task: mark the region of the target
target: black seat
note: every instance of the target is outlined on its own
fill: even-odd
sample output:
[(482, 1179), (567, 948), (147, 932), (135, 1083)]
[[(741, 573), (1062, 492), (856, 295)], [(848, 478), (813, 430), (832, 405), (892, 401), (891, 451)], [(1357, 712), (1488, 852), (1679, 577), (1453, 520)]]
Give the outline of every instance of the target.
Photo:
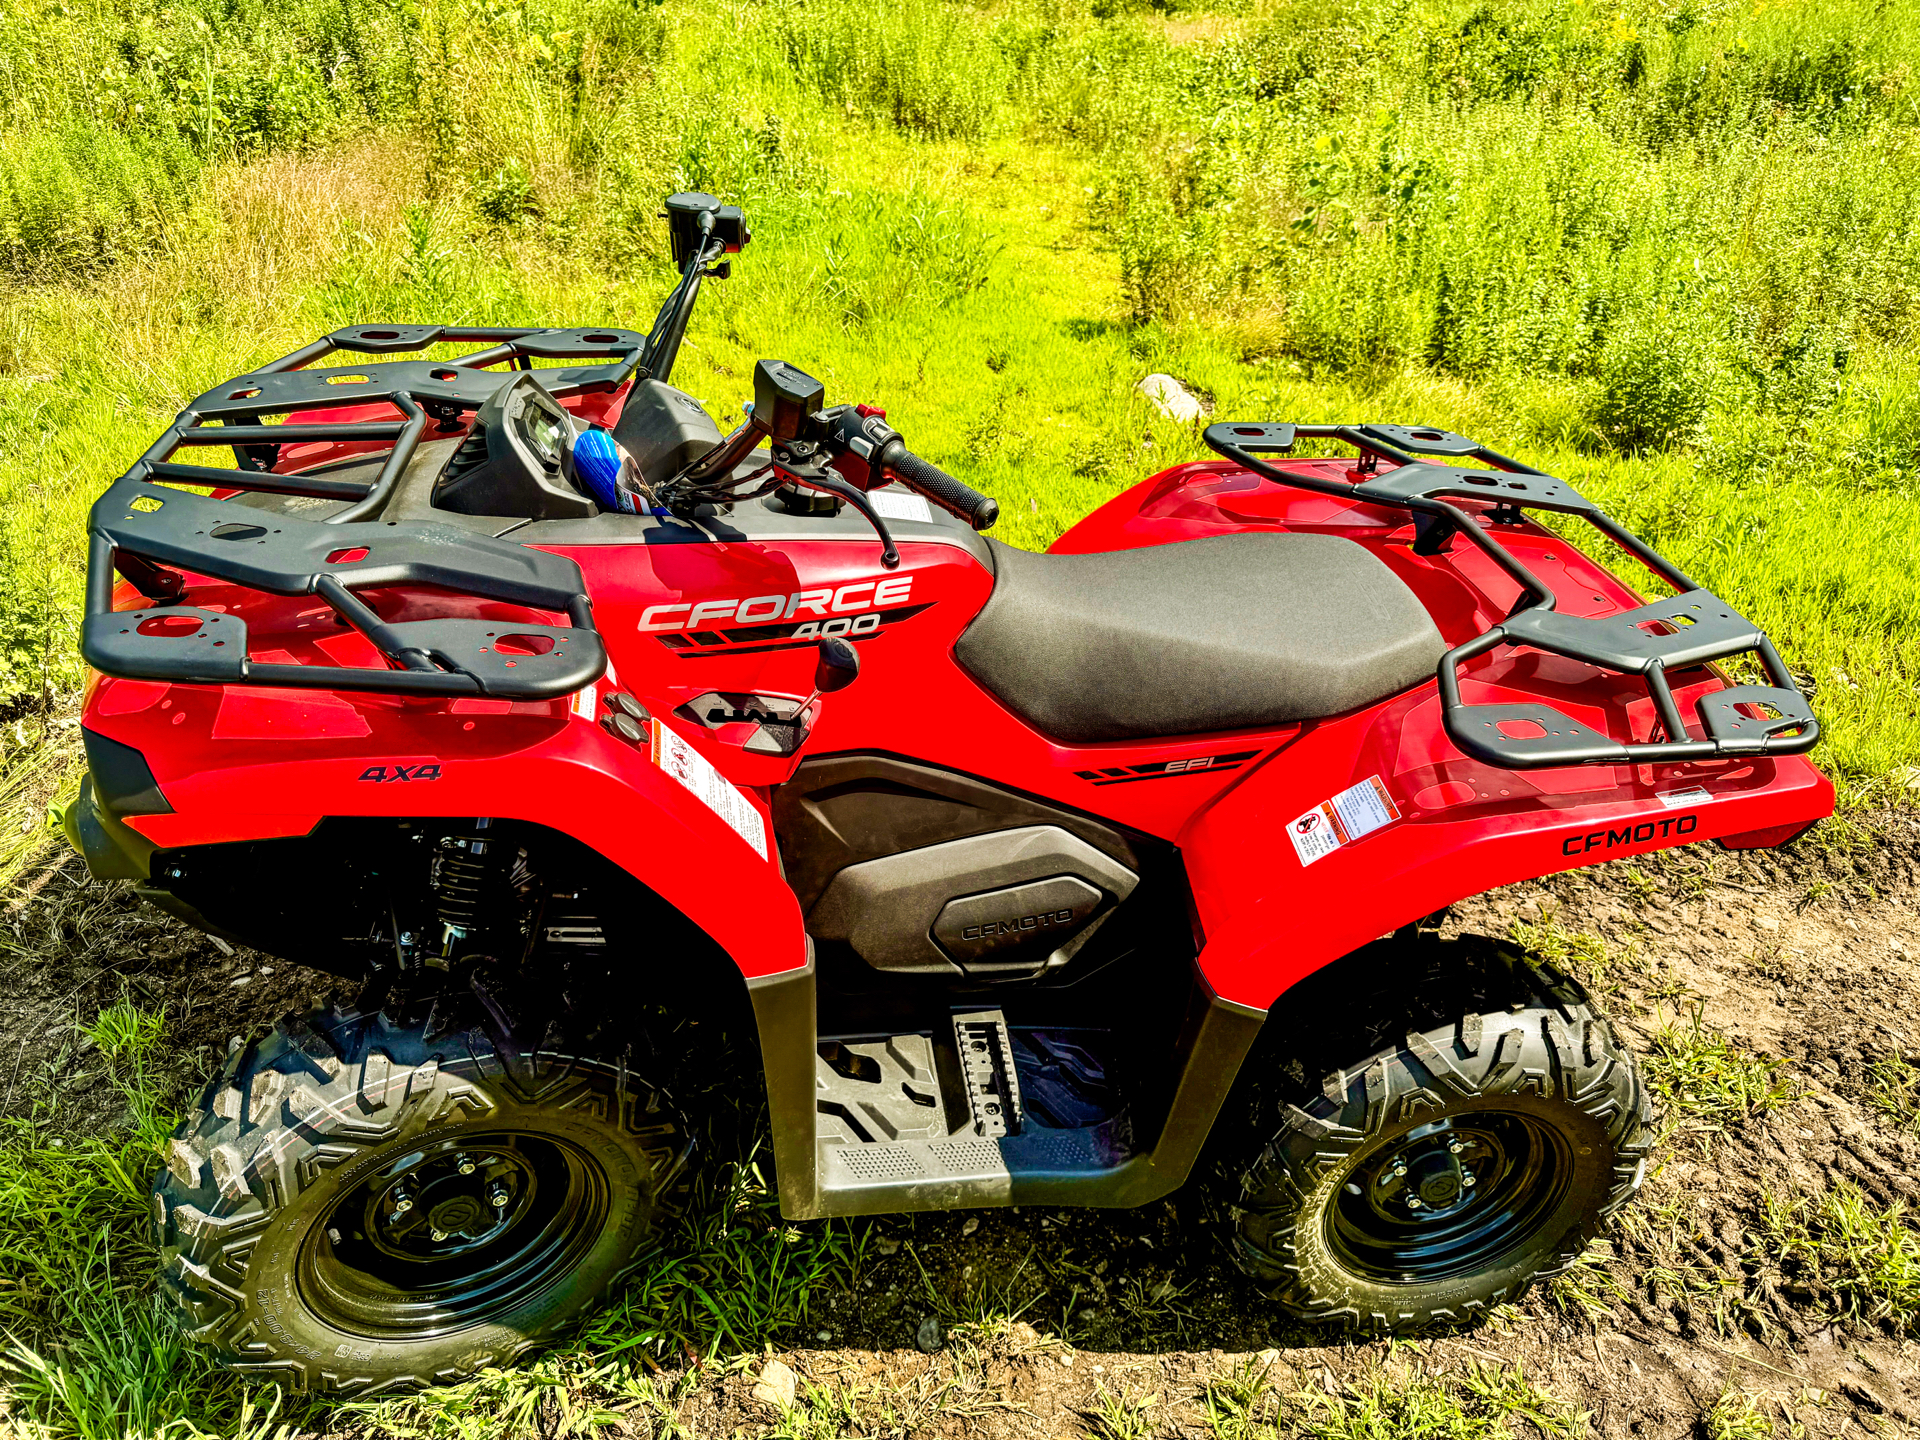
[(957, 659), (980, 684), (1036, 729), (1058, 740), (1084, 742), (1145, 738), (1269, 725), (1332, 715), (1378, 700), (1432, 676), (1445, 645), (1420, 600), (1361, 544), (1340, 537), (1253, 532), (1091, 555), (1035, 554), (991, 542), (997, 580), (989, 602), (956, 644)]

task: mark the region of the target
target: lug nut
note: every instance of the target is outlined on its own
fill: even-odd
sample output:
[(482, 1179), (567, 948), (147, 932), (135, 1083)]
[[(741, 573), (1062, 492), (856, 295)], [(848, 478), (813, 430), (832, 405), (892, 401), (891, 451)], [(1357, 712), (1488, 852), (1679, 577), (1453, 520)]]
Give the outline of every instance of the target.
[(396, 1213), (403, 1215), (412, 1209), (414, 1204), (410, 1197), (402, 1196), (395, 1199)]
[(1409, 1197), (1407, 1201), (1407, 1205), (1410, 1210), (1416, 1210), (1421, 1209), (1423, 1204), (1419, 1198), (1415, 1197)]
[(430, 1230), (431, 1239), (435, 1242), (443, 1242), (448, 1239), (448, 1233), (437, 1229)]
[(1464, 1149), (1463, 1143), (1457, 1140), (1449, 1141), (1448, 1150), (1453, 1154), (1460, 1154)]
[(1462, 1184), (1467, 1187), (1473, 1187), (1476, 1183), (1476, 1177), (1471, 1173), (1465, 1173), (1462, 1178)]
[(456, 1156), (456, 1163), (459, 1174), (464, 1176), (473, 1174), (476, 1169), (476, 1164), (471, 1158), (464, 1154)]
[(495, 1208), (505, 1208), (510, 1200), (506, 1187), (497, 1185), (489, 1193), (489, 1204)]

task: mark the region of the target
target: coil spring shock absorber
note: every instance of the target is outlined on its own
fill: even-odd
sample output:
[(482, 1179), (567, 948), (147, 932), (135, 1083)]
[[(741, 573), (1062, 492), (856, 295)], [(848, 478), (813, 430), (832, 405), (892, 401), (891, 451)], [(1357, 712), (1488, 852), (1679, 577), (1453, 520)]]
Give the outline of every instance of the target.
[(470, 953), (483, 933), (506, 923), (522, 920), (526, 908), (522, 901), (532, 884), (525, 849), (494, 828), (490, 818), (477, 819), (471, 832), (443, 835), (436, 845), (430, 875), (441, 931), (437, 954), (430, 963), (444, 967)]

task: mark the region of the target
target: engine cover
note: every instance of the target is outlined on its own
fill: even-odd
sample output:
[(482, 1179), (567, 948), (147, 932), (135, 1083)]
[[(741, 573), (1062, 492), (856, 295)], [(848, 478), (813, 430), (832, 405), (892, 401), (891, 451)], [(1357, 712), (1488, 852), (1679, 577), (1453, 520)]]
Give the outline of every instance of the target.
[(1070, 935), (1103, 908), (1106, 898), (1100, 890), (1075, 876), (1064, 875), (1012, 887), (958, 898), (944, 905), (933, 927), (933, 939), (944, 952), (965, 967), (974, 968), (1007, 950), (1025, 947), (1036, 939), (1058, 940)]
[(870, 965), (878, 970), (931, 975), (1022, 975), (1065, 964), (1139, 879), (1133, 872), (1060, 827), (1042, 825), (1015, 828), (912, 849), (848, 866), (836, 874), (808, 916), (808, 929), (818, 938), (845, 941)]

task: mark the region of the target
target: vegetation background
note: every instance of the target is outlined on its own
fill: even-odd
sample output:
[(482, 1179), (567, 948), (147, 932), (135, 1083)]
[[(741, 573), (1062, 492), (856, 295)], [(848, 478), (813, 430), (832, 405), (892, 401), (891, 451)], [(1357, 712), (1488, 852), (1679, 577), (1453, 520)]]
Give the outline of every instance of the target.
[[(1195, 428), (1163, 420), (1133, 389), (1148, 371), (1176, 374), (1223, 417), (1441, 423), (1562, 474), (1772, 632), (1824, 716), (1821, 760), (1853, 809), (1912, 805), (1916, 771), (1917, 101), (1912, 0), (1246, 0), (806, 0), (13, 0), (0, 10), (0, 702), (0, 856), (13, 869), (44, 843), (36, 812), (69, 771), (85, 508), (191, 395), (341, 324), (369, 320), (646, 325), (668, 282), (658, 198), (699, 188), (745, 204), (756, 236), (730, 282), (708, 288), (675, 379), (723, 418), (737, 414), (754, 358), (779, 354), (823, 376), (834, 394), (884, 405), (918, 451), (1002, 501), (1007, 539), (1039, 548), (1093, 506), (1164, 465), (1203, 454)], [(29, 1118), (0, 1152), (0, 1320), (15, 1338), (12, 1426), (92, 1433), (258, 1426), (265, 1402), (202, 1371), (144, 1317), (140, 1195), (179, 1091), (149, 1073), (160, 1022), (134, 1004), (89, 1021), (132, 1100), (125, 1129), (56, 1155)], [(759, 1316), (724, 1334), (681, 1294), (666, 1312), (632, 1302), (601, 1330), (606, 1347), (750, 1347), (801, 1312), (814, 1275), (805, 1265), (766, 1286)], [(803, 1249), (823, 1269), (850, 1243), (822, 1232)]]

